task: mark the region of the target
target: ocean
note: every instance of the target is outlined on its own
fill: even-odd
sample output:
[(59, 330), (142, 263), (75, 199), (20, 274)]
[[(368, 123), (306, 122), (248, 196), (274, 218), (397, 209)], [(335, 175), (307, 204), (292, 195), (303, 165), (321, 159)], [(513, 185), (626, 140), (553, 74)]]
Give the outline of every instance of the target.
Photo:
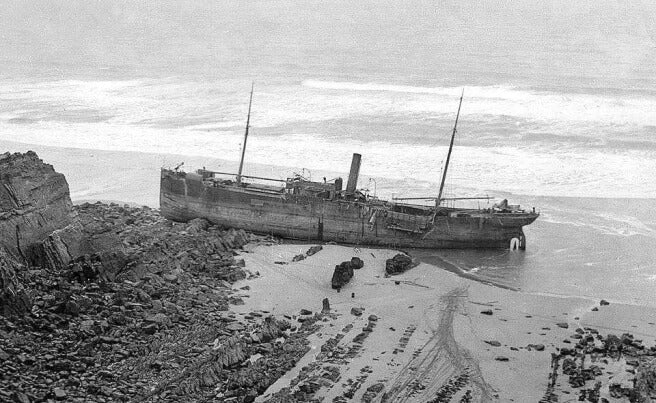
[[(229, 1), (91, 2), (85, 1), (11, 2), (0, 15), (0, 144), (10, 151), (34, 150), (68, 176), (73, 200), (119, 200), (157, 206), (158, 167), (186, 162), (185, 166), (233, 170), (240, 155), (251, 84), (255, 86), (245, 171), (279, 177), (298, 171), (317, 178), (346, 175), (353, 151), (363, 154), (360, 186), (381, 197), (434, 195), (437, 189), (461, 93), (463, 101), (446, 191), (451, 196), (496, 196), (541, 212), (541, 218), (525, 229), (529, 248), (524, 252), (492, 251), (442, 251), (418, 252), (425, 260), (493, 283), (531, 293), (587, 297), (656, 307), (656, 90), (656, 4), (646, 1), (524, 1), (330, 1)], [(96, 162), (86, 168), (75, 162), (75, 156)]]

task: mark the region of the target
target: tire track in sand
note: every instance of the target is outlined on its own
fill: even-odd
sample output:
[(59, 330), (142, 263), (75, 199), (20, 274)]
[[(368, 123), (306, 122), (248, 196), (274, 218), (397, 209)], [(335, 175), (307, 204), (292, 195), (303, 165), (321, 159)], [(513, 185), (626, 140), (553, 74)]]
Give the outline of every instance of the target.
[[(468, 351), (458, 345), (454, 337), (453, 328), (454, 314), (464, 309), (463, 299), (467, 298), (467, 287), (461, 287), (452, 290), (441, 298), (441, 305), (434, 307), (441, 310), (436, 326), (428, 319), (429, 325), (432, 331), (432, 335), (419, 354), (404, 367), (390, 385), (388, 390), (382, 397), (381, 402), (401, 402), (410, 401), (439, 402), (448, 402), (465, 394), (467, 389), (471, 391), (472, 401), (486, 402), (494, 400), (494, 392), (491, 386), (486, 383), (482, 376), (477, 361), (472, 358)], [(455, 379), (462, 379), (463, 375), (468, 381), (466, 385), (445, 393), (445, 388), (449, 381)]]

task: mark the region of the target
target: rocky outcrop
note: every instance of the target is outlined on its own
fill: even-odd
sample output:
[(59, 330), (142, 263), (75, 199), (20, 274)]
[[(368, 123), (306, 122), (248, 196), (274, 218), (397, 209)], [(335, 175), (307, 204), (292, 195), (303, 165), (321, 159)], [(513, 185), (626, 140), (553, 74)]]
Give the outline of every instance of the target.
[(8, 316), (19, 315), (29, 311), (31, 307), (31, 300), (19, 277), (21, 273), (22, 269), (21, 265), (7, 254), (0, 250), (0, 315)]
[(0, 155), (0, 235), (0, 246), (13, 256), (31, 264), (41, 264), (43, 256), (42, 243), (53, 231), (64, 228), (73, 223), (74, 219), (68, 185), (63, 174), (55, 172), (53, 165), (46, 164), (32, 151), (26, 153), (4, 154)]
[[(32, 153), (0, 156), (0, 401), (90, 401), (161, 401), (168, 402), (208, 400), (252, 401), (293, 366), (309, 350), (307, 336), (316, 330), (320, 315), (306, 315), (295, 326), (262, 310), (240, 316), (228, 310), (230, 304), (243, 304), (242, 291), (249, 288), (233, 289), (231, 283), (260, 274), (247, 272), (244, 259), (236, 259), (237, 250), (254, 238), (242, 230), (219, 228), (200, 218), (186, 224), (167, 221), (155, 209), (99, 203), (71, 206), (66, 180)], [(256, 238), (267, 244), (270, 238)]]
[(409, 256), (405, 254), (400, 253), (391, 258), (392, 259), (387, 259), (386, 264), (385, 272), (386, 276), (394, 275), (402, 273), (416, 266), (420, 263)]
[[(575, 392), (579, 395), (578, 400), (591, 402), (606, 401), (610, 398), (634, 402), (651, 402), (656, 392), (656, 346), (647, 347), (640, 339), (635, 339), (632, 334), (625, 333), (620, 336), (609, 334), (604, 337), (594, 328), (576, 328), (575, 333), (570, 336), (570, 340), (577, 340), (576, 345), (567, 339), (563, 341), (569, 347), (561, 347), (557, 353), (552, 353), (551, 372), (548, 379), (548, 386), (545, 394), (540, 402), (558, 401), (559, 393), (570, 399)], [(564, 391), (560, 385), (564, 383), (562, 377), (574, 391)]]
[[(318, 315), (305, 317), (302, 323), (293, 326), (286, 320), (269, 316), (268, 312), (253, 312), (240, 318), (228, 310), (230, 304), (240, 300), (241, 290), (232, 288), (231, 283), (253, 275), (247, 272), (243, 260), (235, 258), (236, 250), (252, 240), (251, 235), (241, 230), (223, 229), (200, 220), (186, 224), (169, 222), (152, 209), (94, 203), (74, 207), (79, 223), (90, 223), (81, 229), (83, 237), (78, 250), (90, 251), (119, 243), (120, 247), (75, 256), (67, 265), (57, 264), (25, 269), (7, 255), (0, 255), (1, 291), (0, 302), (9, 301), (12, 309), (20, 305), (15, 296), (31, 295), (20, 315), (0, 315), (0, 401), (43, 401), (60, 399), (75, 401), (189, 401), (218, 399), (238, 402), (251, 401), (293, 366), (308, 351), (307, 334), (314, 331)], [(53, 251), (52, 257), (63, 253)]]

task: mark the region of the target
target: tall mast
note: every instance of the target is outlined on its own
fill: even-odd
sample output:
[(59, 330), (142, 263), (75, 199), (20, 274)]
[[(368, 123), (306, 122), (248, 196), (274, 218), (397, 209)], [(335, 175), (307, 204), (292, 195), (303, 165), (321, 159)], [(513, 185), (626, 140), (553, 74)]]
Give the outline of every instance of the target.
[(244, 139), (239, 167), (238, 173), (236, 179), (236, 181), (239, 185), (241, 182), (243, 165), (246, 147), (249, 130), (250, 119), (251, 109), (253, 94), (254, 82), (252, 85), (250, 96), (248, 111), (246, 126), (245, 131)]
[(442, 178), (440, 185), (438, 197), (436, 201), (436, 207), (438, 207), (442, 200), (442, 195), (445, 182), (451, 154), (453, 146), (455, 136), (457, 129), (456, 130), (460, 111), (464, 94), (464, 88), (463, 88), (456, 117), (449, 148), (445, 165)]

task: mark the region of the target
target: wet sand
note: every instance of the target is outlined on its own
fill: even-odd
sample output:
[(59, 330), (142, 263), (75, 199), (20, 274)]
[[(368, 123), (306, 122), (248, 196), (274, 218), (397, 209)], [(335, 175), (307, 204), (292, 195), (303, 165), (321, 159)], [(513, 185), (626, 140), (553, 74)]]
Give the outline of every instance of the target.
[[(656, 309), (616, 304), (599, 307), (599, 300), (528, 294), (476, 282), (424, 263), (401, 275), (384, 278), (385, 260), (395, 255), (397, 251), (325, 245), (323, 250), (298, 262), (291, 262), (294, 256), (305, 252), (312, 245), (251, 246), (243, 256), (249, 271), (260, 273), (260, 277), (238, 283), (235, 287), (250, 286), (243, 294), (245, 305), (232, 308), (243, 314), (256, 310), (265, 310), (297, 320), (301, 309), (320, 312), (323, 298), (329, 299), (333, 315), (324, 318), (323, 327), (312, 339), (312, 350), (287, 376), (272, 386), (259, 400), (264, 401), (292, 381), (297, 388), (312, 379), (324, 379), (314, 396), (331, 401), (430, 401), (459, 401), (470, 398), (474, 401), (537, 401), (546, 394), (552, 354), (564, 346), (576, 327), (594, 327), (602, 334), (630, 332), (649, 346), (654, 343), (656, 331)], [(332, 289), (330, 282), (334, 266), (353, 257), (360, 257), (366, 264), (340, 292)], [(558, 393), (568, 389), (566, 379), (560, 379)], [(362, 316), (352, 315), (351, 308), (364, 308)]]

